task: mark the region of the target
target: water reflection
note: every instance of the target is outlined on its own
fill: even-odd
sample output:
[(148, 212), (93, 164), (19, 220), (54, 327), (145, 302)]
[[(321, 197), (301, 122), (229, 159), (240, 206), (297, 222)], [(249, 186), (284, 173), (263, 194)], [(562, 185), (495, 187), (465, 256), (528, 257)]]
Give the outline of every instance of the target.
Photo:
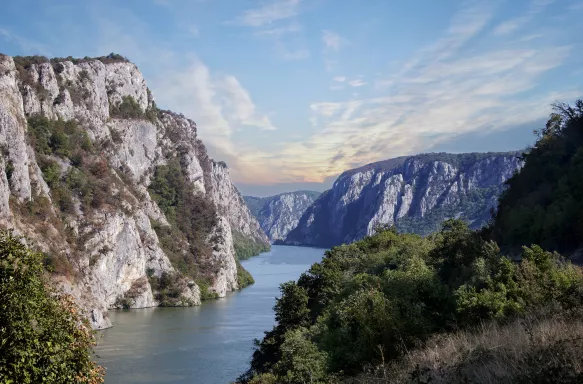
[(107, 368), (106, 383), (229, 383), (247, 369), (253, 346), (253, 339), (262, 337), (264, 331), (269, 329), (275, 324), (272, 308), (280, 283), (295, 279), (315, 262), (320, 260), (324, 251), (318, 248), (273, 246), (272, 251), (243, 262), (244, 267), (249, 270), (256, 280), (254, 285), (241, 291), (230, 294), (227, 298), (203, 303), (200, 307), (184, 308), (156, 308), (125, 311), (113, 311), (109, 314), (115, 327), (100, 332), (100, 340), (96, 349), (98, 363)]

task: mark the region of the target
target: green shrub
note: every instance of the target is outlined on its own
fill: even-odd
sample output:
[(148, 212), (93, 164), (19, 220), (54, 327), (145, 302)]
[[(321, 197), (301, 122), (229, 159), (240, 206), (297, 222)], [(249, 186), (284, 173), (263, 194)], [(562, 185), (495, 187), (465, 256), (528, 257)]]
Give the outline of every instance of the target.
[[(123, 56), (115, 53), (111, 53), (106, 56), (94, 57), (74, 58), (71, 56), (63, 58), (53, 58), (49, 60), (55, 69), (55, 71), (59, 73), (58, 69), (60, 64), (64, 61), (69, 61), (76, 65), (97, 60), (105, 64), (130, 62), (129, 60)], [(45, 62), (48, 61), (45, 57)]]
[(110, 115), (112, 118), (127, 119), (140, 119), (145, 118), (145, 114), (142, 110), (140, 106), (132, 96), (124, 96), (121, 101), (116, 104), (110, 103)]
[(28, 133), (29, 139), (36, 153), (44, 155), (53, 155), (64, 158), (71, 157), (76, 150), (87, 152), (93, 152), (92, 144), (85, 130), (81, 128), (75, 120), (63, 121), (65, 120), (51, 120), (43, 116), (36, 115), (28, 118)]
[(240, 289), (241, 289), (250, 285), (254, 284), (255, 282), (251, 274), (241, 266), (239, 262), (237, 260), (237, 277), (239, 288)]
[(42, 256), (27, 249), (20, 239), (5, 232), (0, 233), (0, 376), (5, 383), (36, 383), (40, 382), (55, 383), (103, 383), (103, 370), (93, 362), (92, 349), (94, 342), (93, 334), (88, 323), (81, 315), (71, 298), (49, 287), (43, 278)]
[(284, 340), (281, 346), (281, 358), (274, 367), (275, 376), (278, 378), (280, 383), (298, 384), (309, 383), (324, 383), (326, 378), (327, 354), (319, 350), (317, 346), (312, 342), (307, 334), (308, 330), (304, 328), (297, 329), (288, 331), (284, 336)]
[(258, 255), (263, 252), (266, 252), (270, 250), (270, 245), (253, 238), (246, 236), (235, 230), (233, 233), (233, 241), (235, 250), (238, 260), (245, 260), (251, 257)]

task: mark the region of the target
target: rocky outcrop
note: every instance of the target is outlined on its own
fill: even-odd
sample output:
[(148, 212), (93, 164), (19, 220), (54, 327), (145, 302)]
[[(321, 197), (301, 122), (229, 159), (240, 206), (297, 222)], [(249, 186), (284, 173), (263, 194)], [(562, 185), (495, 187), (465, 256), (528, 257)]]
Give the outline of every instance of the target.
[(480, 227), (489, 220), (491, 210), (496, 206), (497, 197), (504, 187), (504, 182), (514, 174), (522, 165), (517, 153), (428, 154), (391, 159), (348, 171), (339, 176), (331, 189), (323, 193), (303, 215), (298, 224), (286, 237), (285, 243), (328, 247), (353, 241), (372, 234), (379, 225), (394, 225), (402, 231), (426, 234), (438, 229), (441, 222), (447, 218), (456, 217), (466, 219), (474, 229)]
[(285, 239), (288, 233), (298, 225), (299, 220), (307, 208), (316, 200), (320, 193), (312, 191), (298, 191), (284, 193), (268, 197), (259, 197), (245, 196), (245, 201), (250, 210), (255, 216), (259, 222), (261, 227), (268, 237), (271, 242), (280, 241)]
[[(124, 306), (137, 308), (160, 305), (160, 292), (167, 291), (173, 305), (199, 305), (203, 293), (195, 272), (189, 271), (175, 261), (181, 258), (205, 271), (204, 289), (219, 297), (239, 287), (233, 233), (248, 240), (268, 245), (267, 239), (231, 181), (227, 167), (210, 159), (198, 136), (196, 124), (182, 115), (158, 109), (142, 75), (135, 65), (116, 55), (95, 59), (47, 59), (42, 57), (16, 58), (0, 55), (0, 227), (13, 229), (46, 254), (49, 266), (54, 269), (53, 280), (76, 297), (95, 328), (109, 327), (108, 308)], [(181, 175), (187, 180), (189, 192), (203, 202), (210, 202), (205, 212), (214, 215), (212, 226), (206, 233), (196, 232), (202, 243), (193, 248), (188, 236), (181, 234), (149, 188), (158, 168), (173, 162), (179, 164)], [(161, 235), (183, 239), (181, 243), (165, 241)]]

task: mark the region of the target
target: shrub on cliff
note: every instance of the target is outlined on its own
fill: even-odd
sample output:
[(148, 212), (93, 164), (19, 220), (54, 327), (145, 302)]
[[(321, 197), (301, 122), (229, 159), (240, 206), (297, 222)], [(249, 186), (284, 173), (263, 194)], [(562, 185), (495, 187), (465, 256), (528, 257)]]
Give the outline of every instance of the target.
[(94, 338), (88, 323), (80, 314), (72, 299), (49, 286), (43, 277), (42, 256), (30, 250), (23, 244), (22, 239), (5, 232), (0, 232), (0, 383), (101, 383), (103, 379), (103, 371), (92, 360), (92, 349)]
[(110, 104), (110, 116), (114, 118), (127, 119), (140, 119), (145, 117), (145, 113), (135, 99), (131, 96), (123, 96), (122, 101), (115, 104), (113, 103)]

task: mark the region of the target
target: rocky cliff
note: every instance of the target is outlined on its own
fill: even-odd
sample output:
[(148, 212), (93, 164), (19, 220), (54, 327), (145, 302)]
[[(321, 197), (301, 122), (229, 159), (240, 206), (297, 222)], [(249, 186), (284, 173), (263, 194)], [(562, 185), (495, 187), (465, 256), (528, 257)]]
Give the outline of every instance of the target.
[(96, 329), (110, 326), (107, 311), (113, 307), (139, 308), (161, 305), (197, 305), (203, 298), (220, 297), (239, 287), (239, 275), (246, 272), (237, 264), (236, 239), (268, 248), (268, 240), (231, 181), (226, 164), (211, 160), (198, 136), (196, 124), (182, 115), (158, 109), (142, 75), (136, 66), (120, 56), (112, 55), (95, 59), (47, 59), (43, 57), (11, 57), (0, 54), (0, 227), (14, 230), (45, 254), (46, 264), (53, 280), (76, 297)]
[(331, 189), (323, 193), (303, 215), (298, 224), (286, 237), (285, 243), (329, 247), (343, 243), (348, 243), (373, 233), (378, 225), (395, 225), (399, 230), (423, 234), (436, 230), (445, 218), (460, 217), (468, 221), (473, 228), (481, 227), (489, 220), (491, 209), (497, 205), (497, 197), (502, 190), (504, 182), (522, 166), (517, 153), (453, 154), (439, 153), (397, 158), (371, 164), (345, 172), (339, 176)]
[(259, 222), (261, 227), (268, 237), (272, 242), (285, 239), (288, 233), (297, 226), (299, 220), (307, 208), (316, 200), (320, 193), (313, 191), (295, 191), (268, 197), (259, 197), (245, 196), (245, 201), (250, 210), (255, 216)]

